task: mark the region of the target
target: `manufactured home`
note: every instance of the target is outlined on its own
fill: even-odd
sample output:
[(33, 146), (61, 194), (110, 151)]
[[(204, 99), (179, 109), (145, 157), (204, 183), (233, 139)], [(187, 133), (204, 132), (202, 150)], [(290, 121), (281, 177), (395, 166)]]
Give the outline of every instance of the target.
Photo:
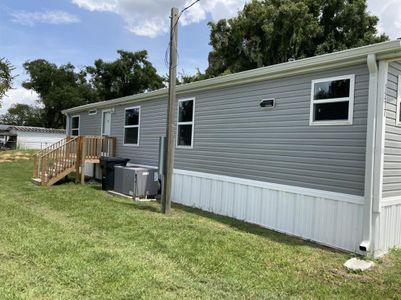
[[(284, 63), (183, 85), (177, 86), (176, 138), (173, 191), (173, 201), (207, 211), (243, 220), (332, 247), (363, 254), (382, 255), (390, 249), (401, 245), (401, 41), (397, 40)], [(72, 136), (69, 142), (86, 137), (97, 137), (102, 144), (111, 139), (107, 154), (131, 159), (132, 164), (158, 166), (159, 137), (166, 135), (167, 89), (154, 91), (73, 108), (63, 111), (67, 118), (67, 133)], [(88, 141), (85, 148), (96, 149), (93, 142)], [(83, 162), (99, 162), (93, 158)]]

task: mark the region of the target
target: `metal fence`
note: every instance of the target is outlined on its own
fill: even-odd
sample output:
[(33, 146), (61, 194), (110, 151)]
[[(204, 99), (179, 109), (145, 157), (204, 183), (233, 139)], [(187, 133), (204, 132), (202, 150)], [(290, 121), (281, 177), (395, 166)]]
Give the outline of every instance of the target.
[(16, 141), (8, 141), (5, 143), (0, 140), (0, 151), (13, 150), (26, 150), (30, 149), (41, 150), (53, 144), (53, 142), (27, 142), (19, 143)]

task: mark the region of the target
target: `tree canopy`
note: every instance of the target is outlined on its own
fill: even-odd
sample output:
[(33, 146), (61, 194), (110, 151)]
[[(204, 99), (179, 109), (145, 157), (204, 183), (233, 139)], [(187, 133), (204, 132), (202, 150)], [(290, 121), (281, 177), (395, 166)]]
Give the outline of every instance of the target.
[(76, 73), (75, 68), (72, 64), (68, 64), (59, 66), (42, 59), (38, 59), (24, 63), (24, 67), (31, 79), (23, 82), (23, 87), (36, 91), (40, 97), (40, 101), (43, 105), (43, 114), (44, 126), (51, 128), (56, 128), (63, 127), (64, 123), (64, 118), (61, 111), (72, 107), (89, 103), (95, 101), (94, 93), (90, 85), (87, 81), (85, 72), (80, 71)]
[[(163, 78), (158, 75), (156, 70), (148, 60), (146, 51), (131, 52), (118, 50), (119, 58), (111, 62), (106, 62), (100, 59), (96, 60), (93, 66), (89, 66), (82, 70), (76, 70), (74, 66), (70, 63), (59, 66), (43, 59), (36, 60), (27, 62), (23, 65), (29, 76), (29, 80), (23, 82), (23, 87), (36, 91), (39, 95), (39, 101), (43, 107), (40, 111), (42, 126), (53, 128), (63, 127), (65, 121), (61, 111), (69, 108), (94, 102), (116, 98), (130, 95), (156, 89), (163, 87)], [(8, 118), (8, 120), (18, 122), (20, 115), (8, 112), (3, 118)]]
[(376, 29), (378, 18), (368, 14), (366, 0), (253, 0), (247, 4), (237, 17), (208, 23), (211, 29), (210, 42), (213, 49), (209, 54), (209, 66), (206, 71), (206, 76), (211, 77), (223, 74), (233, 73), (264, 66), (285, 62), (291, 59), (299, 59), (312, 56), (366, 45), (384, 41), (389, 38), (385, 35), (379, 35)]
[(156, 70), (147, 58), (147, 51), (130, 52), (121, 50), (118, 50), (119, 58), (111, 62), (106, 62), (101, 59), (95, 61), (94, 66), (90, 66), (85, 69), (91, 77), (90, 82), (96, 91), (98, 101), (112, 99), (162, 88), (164, 86), (162, 77), (158, 75)]
[(0, 121), (2, 124), (22, 126), (34, 126), (39, 127), (43, 126), (42, 111), (39, 107), (37, 107), (25, 104), (15, 104), (7, 110), (9, 111), (0, 117)]
[(1, 58), (0, 61), (0, 100), (12, 86), (12, 82), (14, 78), (12, 74), (12, 70), (13, 72), (14, 68), (10, 63), (10, 62), (3, 58)]

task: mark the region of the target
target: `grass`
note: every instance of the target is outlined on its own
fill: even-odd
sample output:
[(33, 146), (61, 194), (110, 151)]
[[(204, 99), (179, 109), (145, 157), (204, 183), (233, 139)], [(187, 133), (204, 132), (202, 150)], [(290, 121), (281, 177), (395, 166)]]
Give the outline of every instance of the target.
[(47, 188), (37, 187), (30, 183), (31, 161), (17, 160), (0, 164), (0, 299), (90, 299), (221, 298), (231, 299), (242, 298), (361, 298), (401, 298), (401, 251), (395, 251), (377, 262), (375, 269), (362, 273), (348, 272), (342, 265), (352, 255), (335, 251), (291, 237), (228, 218), (217, 216), (181, 206), (174, 206), (172, 216), (160, 215), (158, 204), (141, 203), (137, 204), (102, 192), (98, 186), (83, 186), (69, 183)]

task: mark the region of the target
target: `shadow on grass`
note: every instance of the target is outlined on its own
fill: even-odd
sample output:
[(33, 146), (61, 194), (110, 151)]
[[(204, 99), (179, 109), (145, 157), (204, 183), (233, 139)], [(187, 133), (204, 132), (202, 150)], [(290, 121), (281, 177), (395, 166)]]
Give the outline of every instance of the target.
[[(177, 211), (181, 211), (204, 218), (206, 218), (225, 225), (235, 230), (262, 237), (271, 241), (292, 246), (306, 246), (317, 249), (321, 249), (335, 253), (348, 253), (342, 250), (335, 249), (322, 245), (316, 243), (312, 241), (303, 239), (293, 236), (275, 231), (258, 225), (235, 219), (231, 217), (224, 216), (209, 212), (204, 211), (200, 209), (186, 206), (177, 203), (173, 203), (172, 208)], [(151, 212), (152, 213), (160, 213), (160, 209), (158, 205), (161, 202), (134, 202), (133, 200), (116, 195), (110, 194), (110, 200), (115, 204), (125, 208), (126, 209), (132, 209)], [(98, 191), (102, 190), (101, 184), (94, 184), (92, 185), (87, 185), (92, 189)]]
[[(201, 210), (197, 208), (190, 207), (175, 203), (173, 203), (172, 208), (176, 211), (184, 212), (214, 221), (218, 223), (223, 224), (235, 230), (258, 236), (271, 241), (292, 246), (305, 246), (316, 249), (321, 249), (335, 253), (347, 253), (347, 252), (318, 244), (312, 241), (299, 238), (275, 231), (258, 225), (235, 219), (230, 217), (219, 215)], [(131, 200), (125, 201), (121, 201), (124, 197), (115, 196), (114, 203), (126, 207), (138, 210), (147, 211), (153, 213), (160, 213), (160, 209), (154, 205), (156, 204), (160, 204), (160, 202), (152, 202), (151, 204), (146, 202), (127, 202)]]
[(275, 242), (292, 246), (306, 246), (317, 249), (321, 249), (335, 253), (349, 253), (339, 249), (333, 249), (333, 248), (318, 244), (315, 242), (275, 231), (258, 225), (235, 219), (230, 217), (219, 215), (196, 208), (186, 206), (179, 204), (174, 203), (172, 207), (176, 210), (179, 210), (218, 222), (236, 230), (261, 237)]
[(128, 199), (124, 199), (128, 201), (125, 201), (127, 202), (121, 201), (121, 199), (116, 199), (120, 197), (118, 196), (113, 196), (112, 201), (118, 205), (131, 208), (137, 210), (147, 211), (155, 213), (160, 213), (160, 209), (145, 202), (134, 202), (134, 201), (127, 198)]
[[(159, 203), (158, 201), (146, 202), (137, 202), (133, 200), (133, 199), (129, 197), (125, 197), (117, 195), (103, 191), (105, 193), (111, 197), (106, 201), (111, 201), (115, 204), (122, 206), (126, 208), (131, 208), (137, 210), (147, 211), (155, 213), (160, 213), (160, 209), (156, 207), (155, 208), (155, 204)], [(97, 191), (102, 191), (102, 186), (100, 185), (91, 185), (90, 188)]]

